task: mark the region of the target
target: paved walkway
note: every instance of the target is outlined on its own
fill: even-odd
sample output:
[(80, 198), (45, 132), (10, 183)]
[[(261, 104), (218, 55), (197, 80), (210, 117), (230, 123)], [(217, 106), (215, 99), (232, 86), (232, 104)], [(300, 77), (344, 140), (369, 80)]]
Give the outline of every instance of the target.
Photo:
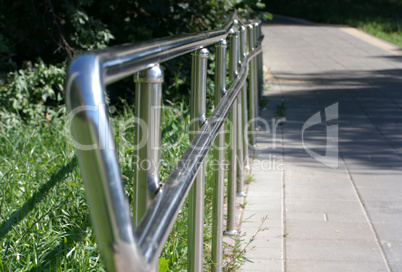
[[(269, 129), (264, 125), (258, 137), (258, 148), (253, 171), (255, 180), (250, 184), (243, 217), (242, 232), (247, 234), (242, 238), (247, 242), (259, 228), (262, 217), (269, 216), (262, 226), (270, 229), (259, 233), (245, 256), (254, 262), (242, 266), (242, 271), (318, 271), (402, 271), (402, 56), (402, 50), (352, 29), (285, 20), (278, 24), (263, 25), (264, 43), (264, 63), (272, 73), (269, 88), (263, 95), (269, 101), (260, 116), (269, 121)], [(286, 116), (286, 124), (277, 127), (275, 136), (271, 120), (278, 120), (280, 115)]]

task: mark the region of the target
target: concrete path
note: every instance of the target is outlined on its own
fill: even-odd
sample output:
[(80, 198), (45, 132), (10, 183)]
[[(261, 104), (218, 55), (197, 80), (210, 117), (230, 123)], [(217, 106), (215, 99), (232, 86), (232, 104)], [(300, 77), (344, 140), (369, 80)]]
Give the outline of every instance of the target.
[[(272, 72), (264, 97), (268, 102), (261, 112), (261, 116), (270, 123), (262, 122), (253, 169), (254, 180), (249, 186), (242, 226), (243, 240), (248, 242), (260, 227), (262, 218), (268, 216), (261, 227), (269, 229), (259, 232), (247, 250), (246, 257), (254, 262), (243, 265), (241, 271), (318, 271), (402, 271), (402, 58), (400, 54), (402, 50), (364, 34), (356, 35), (359, 31), (284, 19), (278, 24), (272, 23), (263, 26), (264, 42), (264, 64)], [(284, 125), (274, 126), (282, 115), (286, 118)]]

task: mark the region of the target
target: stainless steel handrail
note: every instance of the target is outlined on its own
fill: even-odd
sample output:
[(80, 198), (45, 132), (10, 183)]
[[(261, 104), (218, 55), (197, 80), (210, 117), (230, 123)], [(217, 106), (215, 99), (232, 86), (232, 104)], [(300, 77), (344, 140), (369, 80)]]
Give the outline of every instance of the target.
[(175, 37), (170, 37), (158, 39), (149, 42), (132, 45), (132, 44), (117, 46), (94, 52), (99, 58), (102, 64), (102, 68), (106, 70), (104, 78), (104, 83), (110, 83), (118, 80), (147, 68), (150, 63), (160, 63), (190, 52), (194, 51), (199, 48), (207, 46), (218, 42), (226, 37), (236, 21), (242, 23), (234, 13), (229, 21), (220, 29), (192, 34), (185, 34)]
[[(164, 225), (168, 225), (170, 229), (179, 210), (184, 201), (189, 189), (201, 163), (204, 159), (236, 98), (239, 93), (242, 86), (247, 77), (247, 73), (243, 73), (241, 77), (237, 77), (234, 82), (213, 112), (205, 124), (188, 147), (172, 172), (167, 179), (157, 198), (149, 208), (145, 216), (135, 232), (137, 237), (139, 237), (139, 244), (143, 251), (147, 253), (145, 257), (152, 258), (155, 254), (155, 248), (149, 246), (149, 243), (158, 245), (161, 241), (165, 241), (168, 233), (165, 233), (158, 222), (163, 222)], [(252, 57), (261, 52), (261, 47), (251, 53), (246, 59), (248, 63)], [(245, 64), (241, 69), (247, 72), (248, 70)], [(160, 205), (162, 201), (164, 205)]]
[[(195, 34), (183, 35), (178, 37), (161, 39), (138, 45), (124, 45), (82, 54), (71, 62), (67, 77), (67, 105), (77, 149), (77, 153), (86, 189), (90, 210), (103, 260), (108, 271), (153, 271), (156, 267), (158, 257), (174, 223), (180, 208), (184, 202), (202, 163), (226, 117), (244, 85), (249, 67), (248, 63), (261, 52), (260, 42), (262, 38), (257, 25), (245, 25), (234, 15), (222, 29)], [(249, 26), (258, 39), (249, 44), (249, 52), (242, 59), (241, 65), (231, 69), (235, 72), (231, 87), (223, 96), (208, 120), (202, 124), (199, 131), (166, 181), (163, 187), (155, 188), (155, 175), (151, 188), (143, 189), (149, 193), (144, 199), (150, 206), (133, 222), (136, 227), (134, 232), (129, 206), (126, 200), (104, 95), (105, 85), (145, 69), (147, 72), (137, 77), (138, 86), (143, 94), (152, 91), (150, 98), (156, 106), (159, 103), (163, 73), (158, 64), (159, 63), (221, 41), (227, 37), (235, 24)], [(148, 149), (143, 152), (158, 161), (157, 153)], [(154, 121), (158, 125), (160, 115), (156, 114)], [(256, 68), (249, 80), (254, 81)], [(234, 180), (232, 186), (236, 186), (236, 180)], [(244, 145), (237, 143), (237, 148)], [(232, 118), (242, 118), (236, 115)], [(138, 120), (138, 126), (142, 120)], [(213, 269), (219, 271), (215, 266)]]

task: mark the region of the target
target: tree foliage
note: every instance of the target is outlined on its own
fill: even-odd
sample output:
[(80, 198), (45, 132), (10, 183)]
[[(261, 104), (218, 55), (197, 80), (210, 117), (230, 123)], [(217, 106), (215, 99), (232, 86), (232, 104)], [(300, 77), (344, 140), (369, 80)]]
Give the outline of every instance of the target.
[(402, 0), (330, 0), (326, 1), (314, 0), (289, 0), (284, 3), (284, 1), (278, 0), (264, 0), (271, 12), (278, 14), (302, 18), (310, 20), (315, 22), (335, 24), (348, 24), (357, 28), (361, 22), (365, 22), (390, 21), (389, 28), (384, 30), (387, 32), (401, 31), (400, 20), (402, 17)]
[[(0, 5), (0, 69), (2, 75), (0, 81), (1, 103), (5, 104), (2, 111), (7, 111), (7, 114), (1, 114), (0, 119), (16, 115), (32, 119), (36, 114), (27, 114), (27, 107), (31, 107), (33, 111), (48, 112), (49, 105), (63, 105), (62, 85), (53, 83), (60, 80), (60, 76), (70, 60), (85, 51), (126, 43), (135, 43), (155, 38), (214, 29), (223, 24), (234, 10), (244, 16), (254, 16), (253, 11), (264, 7), (259, 0), (191, 0), (59, 0), (40, 0), (36, 1), (16, 0), (1, 0)], [(166, 72), (165, 96), (172, 100), (180, 100), (187, 97), (189, 82), (190, 55), (163, 64)], [(134, 87), (131, 79), (109, 86), (113, 91), (112, 101), (116, 102), (131, 103), (134, 97), (133, 92)], [(20, 97), (26, 102), (16, 103), (14, 96)], [(49, 69), (47, 78), (43, 78), (44, 70)], [(57, 94), (56, 98), (51, 95)], [(38, 94), (42, 90), (43, 94)]]
[(227, 16), (236, 9), (243, 11), (250, 11), (252, 7), (262, 7), (259, 0), (238, 1), (234, 0), (227, 1), (221, 0), (210, 1), (200, 0), (187, 1), (169, 0), (125, 0), (121, 1), (111, 0), (81, 0), (71, 1), (63, 0), (59, 1), (49, 0), (30, 1), (20, 0), (2, 0), (0, 6), (0, 27), (1, 31), (0, 40), (1, 67), (3, 71), (11, 70), (21, 66), (24, 61), (34, 61), (39, 57), (46, 63), (58, 63), (71, 58), (84, 51), (101, 48), (110, 45), (136, 42), (161, 37), (211, 29), (225, 21)]

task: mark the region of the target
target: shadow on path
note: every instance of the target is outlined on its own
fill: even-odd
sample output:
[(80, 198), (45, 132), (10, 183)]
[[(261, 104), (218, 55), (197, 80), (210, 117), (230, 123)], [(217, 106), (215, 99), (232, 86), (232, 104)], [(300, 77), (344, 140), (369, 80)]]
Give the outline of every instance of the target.
[[(267, 99), (274, 101), (279, 101), (283, 99), (286, 110), (286, 124), (282, 128), (285, 134), (286, 157), (299, 161), (300, 165), (311, 167), (322, 167), (318, 162), (314, 163), (302, 144), (303, 138), (306, 146), (318, 154), (325, 156), (327, 141), (327, 126), (338, 125), (339, 130), (338, 143), (345, 160), (357, 171), (363, 171), (368, 169), (387, 170), (402, 170), (402, 69), (385, 69), (387, 70), (353, 72), (347, 71), (336, 71), (321, 73), (294, 74), (287, 72), (279, 72), (275, 74), (275, 80), (273, 84), (278, 85), (285, 91), (280, 94), (267, 92)], [(325, 124), (325, 108), (338, 102), (339, 117)], [(321, 113), (321, 122), (305, 130), (303, 135), (303, 126), (307, 120), (317, 112)]]

